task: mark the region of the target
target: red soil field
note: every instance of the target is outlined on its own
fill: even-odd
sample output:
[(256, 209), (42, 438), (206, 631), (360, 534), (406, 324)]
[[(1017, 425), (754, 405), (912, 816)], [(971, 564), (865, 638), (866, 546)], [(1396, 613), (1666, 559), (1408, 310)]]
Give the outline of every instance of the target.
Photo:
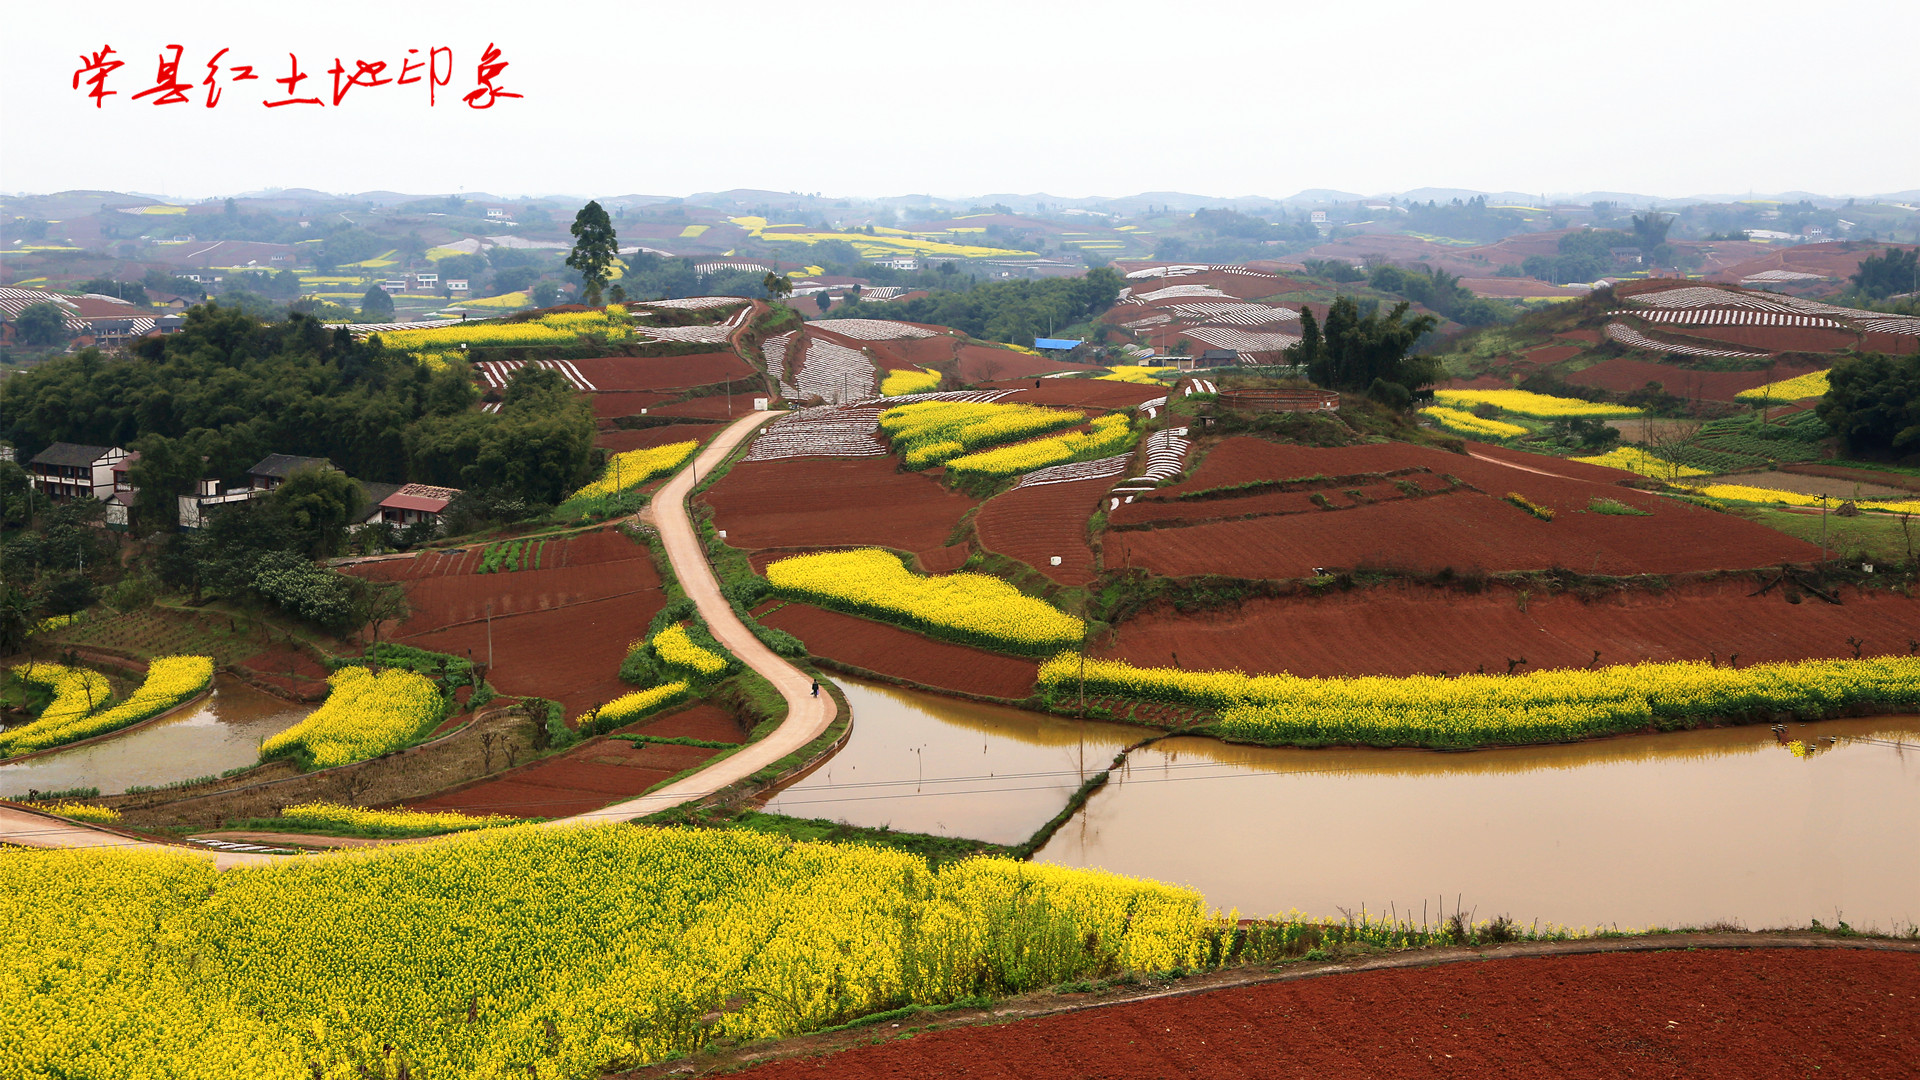
[(1457, 390), (1512, 389), (1512, 383), (1510, 379), (1491, 374), (1483, 374), (1467, 380), (1449, 379), (1436, 387), (1440, 389), (1453, 389)]
[(914, 632), (800, 603), (787, 603), (759, 619), (765, 625), (781, 629), (802, 639), (814, 655), (931, 687), (998, 698), (1017, 699), (1030, 695), (1037, 675), (1037, 662), (928, 638)]
[(1920, 602), (1883, 590), (1846, 592), (1841, 607), (1806, 596), (1792, 604), (1779, 588), (1757, 598), (1752, 578), (1651, 591), (1634, 591), (1587, 602), (1571, 595), (1530, 594), (1523, 610), (1514, 590), (1496, 586), (1480, 594), (1402, 584), (1322, 597), (1255, 598), (1232, 610), (1181, 614), (1169, 608), (1156, 609), (1121, 624), (1115, 641), (1095, 652), (1144, 665), (1168, 666), (1177, 652), (1180, 665), (1190, 669), (1234, 669), (1313, 676), (1434, 674), (1505, 670), (1506, 659), (1526, 657), (1529, 670), (1588, 666), (1598, 650), (1601, 665), (1708, 658), (1711, 650), (1723, 664), (1736, 652), (1740, 663), (1851, 657), (1848, 636), (1864, 638), (1863, 655), (1903, 655), (1920, 619)]
[(475, 574), (485, 545), (351, 567), (347, 572), (377, 580), (401, 581), (413, 612), (391, 635), (399, 643), (484, 661), (488, 653), (487, 605), (491, 602), (494, 669), (487, 679), (505, 695), (550, 697), (566, 705), (568, 718), (632, 689), (618, 682), (617, 672), (628, 642), (641, 635), (662, 603), (661, 580), (646, 548), (607, 528), (562, 541), (548, 541), (540, 555), (541, 569), (489, 574)]
[[(1190, 465), (1188, 479), (1152, 492), (1157, 499), (1255, 481), (1392, 472), (1409, 469), (1427, 469), (1438, 475), (1450, 473), (1461, 476), (1460, 469), (1471, 467), (1472, 459), (1462, 455), (1399, 443), (1370, 444), (1343, 448), (1320, 448), (1274, 443), (1252, 437), (1238, 436), (1224, 439), (1200, 453), (1198, 466)], [(1556, 459), (1539, 459), (1558, 464)]]
[(1570, 290), (1533, 279), (1492, 277), (1462, 277), (1460, 285), (1477, 296), (1493, 298), (1527, 298), (1578, 295)]
[[(1262, 490), (1238, 497), (1197, 500), (1161, 500), (1140, 498), (1109, 511), (1109, 525), (1124, 526), (1151, 522), (1192, 524), (1253, 516), (1335, 512), (1357, 506), (1407, 499), (1409, 495), (1392, 482), (1346, 484), (1331, 488), (1295, 491)], [(1124, 548), (1131, 531), (1108, 533), (1107, 562), (1115, 566), (1127, 565)], [(1424, 492), (1445, 492), (1448, 486), (1442, 478), (1426, 473), (1395, 478), (1419, 485)], [(1314, 499), (1317, 495), (1335, 508), (1330, 510)], [(1361, 493), (1359, 499), (1348, 494), (1349, 490)]]
[(237, 666), (252, 673), (254, 680), (280, 688), (303, 700), (321, 700), (329, 691), (326, 669), (305, 654), (294, 650), (282, 648), (266, 651), (240, 661)]
[(1690, 370), (1628, 357), (1614, 357), (1578, 372), (1569, 373), (1565, 378), (1570, 383), (1621, 392), (1640, 389), (1650, 382), (1658, 382), (1669, 392), (1683, 397), (1732, 402), (1738, 392), (1774, 381), (1781, 381), (1815, 370), (1821, 370), (1821, 366), (1784, 362), (1748, 371), (1719, 372)]
[[(643, 636), (653, 615), (664, 605), (661, 592), (655, 589), (505, 617), (493, 617), (491, 635), (495, 667), (486, 677), (503, 695), (540, 696), (561, 702), (568, 722), (597, 704), (608, 702), (635, 689), (616, 677), (629, 642)], [(399, 643), (485, 662), (488, 652), (488, 626), (483, 620), (396, 638)]]
[(1895, 356), (1909, 356), (1920, 350), (1920, 337), (1882, 332), (1866, 332), (1861, 334), (1860, 350), (1883, 353)]
[(662, 403), (670, 401), (677, 395), (669, 393), (639, 392), (612, 392), (587, 395), (587, 401), (597, 421), (604, 421), (620, 417), (639, 415), (644, 411), (659, 407)]
[(1728, 266), (1722, 273), (1714, 275), (1714, 279), (1736, 283), (1741, 279), (1764, 271), (1781, 269), (1825, 275), (1837, 279), (1845, 278), (1857, 272), (1860, 264), (1864, 259), (1881, 255), (1889, 248), (1907, 248), (1913, 245), (1856, 244), (1837, 241), (1773, 249), (1759, 248), (1763, 253)]
[(1700, 1080), (1784, 1080), (1823, 1075), (1876, 1080), (1911, 1077), (1920, 1053), (1920, 964), (1912, 953), (1859, 949), (1777, 948), (1615, 953), (1500, 959), (1320, 976), (1122, 1004), (1009, 1023), (950, 1028), (822, 1056), (769, 1063), (734, 1075), (761, 1080), (980, 1077), (1031, 1080), (1146, 1080), (1150, 1078), (1380, 1080), (1420, 1077)]
[(982, 385), (986, 388), (1018, 390), (1016, 394), (1000, 399), (1000, 403), (1091, 408), (1109, 410), (1129, 410), (1141, 403), (1167, 394), (1167, 387), (1100, 379), (1060, 378), (1056, 379), (1003, 380)]
[(1729, 346), (1741, 349), (1774, 352), (1832, 352), (1856, 346), (1859, 339), (1854, 331), (1816, 327), (1771, 326), (1659, 326), (1653, 328), (1683, 340), (1692, 339), (1711, 346)]
[(723, 420), (737, 419), (753, 411), (753, 401), (756, 396), (767, 396), (764, 390), (742, 392), (736, 389), (731, 395), (723, 394), (699, 397), (650, 409), (650, 415)]
[(962, 345), (958, 352), (960, 381), (967, 383), (987, 383), (996, 380), (1010, 380), (1042, 373), (1081, 369), (1092, 371), (1097, 370), (1092, 366), (1067, 363), (1060, 360), (1041, 356), (1034, 356), (1010, 350), (976, 345)]
[[(1088, 523), (1119, 476), (1046, 485), (1010, 491), (990, 499), (976, 515), (974, 521), (981, 546), (1023, 562), (1057, 582), (1069, 586), (1087, 584), (1098, 575), (1088, 537)], [(1054, 555), (1063, 559), (1059, 567), (1049, 564)]]
[[(1315, 567), (1377, 567), (1434, 572), (1446, 567), (1500, 571), (1563, 568), (1597, 574), (1667, 574), (1718, 569), (1739, 569), (1815, 559), (1818, 549), (1757, 524), (1606, 485), (1538, 476), (1488, 465), (1514, 474), (1489, 494), (1462, 493), (1384, 503), (1330, 513), (1294, 515), (1130, 533), (1125, 536), (1128, 562), (1166, 576), (1220, 574), (1244, 577), (1289, 578), (1309, 576)], [(1650, 516), (1615, 516), (1585, 512), (1591, 498), (1607, 497), (1650, 512)], [(1553, 522), (1538, 521), (1500, 497), (1511, 490), (1560, 513)], [(1485, 487), (1460, 469), (1463, 480)]]
[(948, 334), (942, 334), (936, 337), (853, 343), (863, 344), (873, 352), (877, 361), (884, 367), (899, 368), (914, 366), (931, 367), (954, 359), (958, 339)]
[(1578, 345), (1554, 345), (1535, 348), (1524, 352), (1524, 359), (1530, 363), (1543, 366), (1557, 364), (1569, 359), (1583, 352), (1584, 348)]
[(1624, 480), (1637, 479), (1636, 475), (1625, 471), (1564, 458), (1535, 454), (1494, 445), (1468, 441), (1466, 445), (1470, 456), (1477, 458), (1489, 458), (1523, 468), (1548, 472), (1568, 478), (1590, 480), (1597, 483), (1614, 484)]
[(1578, 329), (1556, 333), (1555, 338), (1560, 340), (1578, 341), (1590, 344), (1597, 344), (1603, 340), (1602, 332), (1595, 329)]
[(609, 357), (571, 361), (584, 377), (601, 391), (635, 391), (689, 388), (751, 377), (754, 371), (730, 351), (659, 357)]
[(616, 429), (602, 429), (596, 435), (593, 445), (616, 453), (654, 447), (692, 439), (702, 441), (725, 428), (725, 423), (709, 424), (677, 424), (630, 430)]
[(944, 574), (956, 571), (964, 564), (970, 555), (970, 549), (966, 544), (937, 548), (915, 553), (923, 569), (926, 574)]
[[(632, 744), (616, 739), (594, 739), (547, 759), (538, 761), (407, 804), (409, 809), (554, 818), (592, 811), (626, 798), (638, 796), (657, 783), (713, 757), (717, 751), (708, 748), (654, 744)], [(705, 704), (644, 724), (622, 729), (664, 736), (695, 732), (718, 732), (690, 736), (716, 741), (741, 742), (738, 724), (723, 711)]]
[(715, 526), (728, 532), (728, 543), (738, 548), (803, 548), (878, 544), (910, 551), (943, 548), (961, 517), (976, 503), (972, 498), (946, 489), (931, 476), (898, 472), (892, 456), (863, 458), (803, 458), (739, 463), (699, 500), (713, 507)]

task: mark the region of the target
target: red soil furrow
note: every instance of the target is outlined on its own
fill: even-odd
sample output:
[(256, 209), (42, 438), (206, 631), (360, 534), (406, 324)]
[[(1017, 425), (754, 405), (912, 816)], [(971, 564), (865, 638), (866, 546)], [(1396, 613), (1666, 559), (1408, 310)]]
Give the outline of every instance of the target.
[[(988, 501), (975, 516), (974, 523), (982, 547), (1024, 562), (1062, 585), (1089, 584), (1098, 574), (1088, 536), (1089, 521), (1118, 477), (1045, 485), (1010, 491)], [(1050, 564), (1053, 557), (1062, 559), (1059, 566)]]
[[(996, 380), (1007, 380), (1064, 370), (1074, 370), (1082, 366), (1043, 356), (1035, 356), (1010, 350), (978, 345), (961, 345), (957, 353), (959, 378), (965, 383), (987, 383)], [(1085, 370), (1096, 371), (1095, 367), (1086, 365)]]
[[(615, 739), (595, 739), (548, 759), (530, 763), (408, 804), (411, 809), (474, 813), (500, 813), (538, 817), (558, 817), (587, 812), (643, 793), (650, 787), (684, 770), (704, 763), (716, 753), (714, 749), (663, 744), (636, 745)], [(711, 741), (740, 742), (745, 738), (736, 719), (712, 705), (700, 704), (619, 731), (667, 737), (692, 737)]]
[[(1235, 498), (1166, 501), (1138, 499), (1109, 511), (1109, 525), (1120, 526), (1154, 522), (1164, 523), (1216, 521), (1249, 516), (1336, 512), (1359, 505), (1400, 500), (1410, 497), (1394, 484), (1382, 483), (1346, 485), (1324, 490), (1300, 491), (1263, 491)], [(1445, 482), (1429, 474), (1416, 474), (1399, 479), (1421, 485), (1423, 491), (1440, 491), (1446, 488)], [(1364, 498), (1357, 500), (1345, 493), (1350, 490), (1359, 490)], [(1316, 496), (1331, 504), (1331, 509), (1315, 501)], [(1108, 543), (1112, 542), (1116, 534), (1109, 534)]]
[(965, 544), (926, 550), (915, 553), (924, 572), (928, 574), (944, 574), (956, 571), (965, 563), (970, 554), (969, 548)]
[[(1562, 568), (1598, 574), (1666, 574), (1718, 569), (1741, 569), (1814, 559), (1818, 549), (1757, 524), (1614, 486), (1533, 474), (1472, 460), (1456, 474), (1490, 494), (1462, 493), (1366, 506), (1340, 512), (1258, 519), (1127, 534), (1130, 563), (1172, 576), (1208, 573), (1247, 577), (1304, 577), (1316, 567), (1377, 567), (1432, 572), (1446, 567), (1498, 571)], [(1538, 521), (1502, 498), (1511, 491), (1558, 512), (1554, 521)], [(1587, 511), (1594, 498), (1608, 498), (1648, 512), (1646, 516), (1613, 516)]]
[(898, 472), (891, 456), (864, 458), (804, 458), (739, 463), (699, 500), (713, 507), (715, 527), (728, 531), (728, 543), (738, 548), (851, 546), (873, 544), (908, 550), (943, 548), (962, 516), (975, 504), (975, 499), (946, 489), (928, 475)]
[(1546, 366), (1560, 363), (1584, 352), (1583, 347), (1578, 345), (1556, 345), (1540, 347), (1526, 351), (1523, 358), (1529, 363)]
[(642, 415), (643, 411), (648, 411), (674, 399), (678, 395), (670, 393), (635, 392), (612, 392), (587, 395), (587, 401), (597, 422), (605, 422), (621, 417)]
[(1185, 1077), (1213, 1080), (1398, 1080), (1411, 1077), (1703, 1080), (1782, 1080), (1818, 1075), (1883, 1080), (1911, 1077), (1920, 1053), (1920, 965), (1911, 953), (1872, 950), (1779, 948), (1615, 953), (1502, 959), (1331, 975), (1143, 1001), (1007, 1023), (958, 1027), (863, 1046), (826, 1056), (769, 1063), (734, 1075), (755, 1080), (1003, 1077), (1012, 1080), (1138, 1080)]
[(1774, 326), (1704, 326), (1659, 324), (1656, 328), (1679, 339), (1692, 339), (1711, 345), (1721, 345), (1772, 352), (1833, 352), (1856, 346), (1859, 339), (1854, 331), (1816, 327)]
[(1022, 699), (1031, 693), (1037, 673), (1037, 662), (936, 640), (892, 626), (799, 603), (789, 603), (760, 618), (761, 623), (797, 635), (814, 655), (931, 687), (998, 698)]
[(1910, 334), (1898, 334), (1875, 331), (1861, 333), (1861, 351), (1879, 352), (1895, 356), (1909, 356), (1920, 351), (1920, 338)]
[[(1274, 443), (1245, 436), (1228, 438), (1199, 454), (1197, 466), (1190, 462), (1187, 480), (1154, 491), (1158, 499), (1257, 481), (1394, 472), (1407, 469), (1424, 469), (1438, 475), (1460, 475), (1459, 469), (1470, 466), (1472, 460), (1462, 455), (1397, 442), (1336, 448), (1320, 448)], [(1538, 459), (1557, 463), (1556, 459)]]
[(1543, 471), (1574, 479), (1588, 480), (1604, 484), (1615, 484), (1621, 481), (1637, 479), (1633, 473), (1573, 460), (1529, 453), (1495, 445), (1469, 441), (1466, 445), (1470, 455), (1511, 463), (1526, 469)]
[[(658, 586), (648, 590), (505, 617), (496, 616), (491, 623), (491, 645), (495, 667), (486, 677), (501, 693), (513, 696), (540, 696), (561, 702), (569, 722), (595, 705), (607, 702), (633, 690), (616, 677), (629, 642), (643, 636), (652, 617), (664, 603)], [(489, 653), (489, 627), (484, 619), (397, 638), (403, 644), (465, 657), (484, 663)]]
[(698, 397), (650, 409), (650, 415), (723, 420), (737, 419), (752, 411), (754, 394), (750, 391)]
[(1144, 665), (1178, 665), (1191, 669), (1234, 669), (1318, 676), (1503, 672), (1508, 658), (1527, 658), (1529, 669), (1588, 666), (1598, 650), (1602, 666), (1653, 660), (1707, 659), (1711, 651), (1724, 664), (1737, 652), (1742, 667), (1749, 663), (1852, 656), (1848, 636), (1864, 638), (1863, 654), (1905, 655), (1920, 618), (1920, 602), (1887, 591), (1847, 592), (1840, 607), (1807, 596), (1793, 604), (1778, 590), (1756, 598), (1751, 578), (1653, 593), (1642, 591), (1586, 602), (1572, 595), (1530, 595), (1523, 605), (1514, 590), (1497, 588), (1478, 594), (1418, 587), (1380, 588), (1326, 596), (1255, 599), (1232, 610), (1186, 613), (1157, 609), (1123, 622), (1113, 643), (1097, 652)]
[(599, 391), (645, 391), (669, 389), (684, 389), (750, 377), (755, 373), (745, 362), (729, 351), (663, 357), (609, 357), (577, 360), (569, 362)]
[(1019, 393), (1000, 399), (1000, 403), (1071, 407), (1075, 406), (1106, 410), (1129, 410), (1141, 403), (1168, 394), (1165, 386), (1140, 384), (1098, 379), (1060, 378), (1027, 380), (1007, 379), (983, 385), (996, 389), (1017, 389)]
[(724, 423), (708, 424), (676, 424), (630, 430), (604, 429), (595, 434), (594, 446), (616, 453), (637, 449), (645, 449), (691, 439), (702, 441), (726, 427)]
[(1618, 392), (1638, 390), (1650, 382), (1658, 382), (1667, 392), (1683, 397), (1732, 402), (1739, 391), (1819, 370), (1826, 365), (1806, 365), (1784, 362), (1749, 371), (1717, 372), (1691, 370), (1628, 357), (1613, 357), (1593, 366), (1566, 376), (1568, 382)]

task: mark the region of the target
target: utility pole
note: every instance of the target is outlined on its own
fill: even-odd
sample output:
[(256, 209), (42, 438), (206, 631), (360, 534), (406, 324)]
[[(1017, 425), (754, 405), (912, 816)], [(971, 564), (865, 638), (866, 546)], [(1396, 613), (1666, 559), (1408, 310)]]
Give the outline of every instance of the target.
[(493, 601), (488, 601), (486, 608), (487, 658), (487, 668), (490, 673), (494, 663), (493, 642), (491, 631), (491, 620), (493, 612)]

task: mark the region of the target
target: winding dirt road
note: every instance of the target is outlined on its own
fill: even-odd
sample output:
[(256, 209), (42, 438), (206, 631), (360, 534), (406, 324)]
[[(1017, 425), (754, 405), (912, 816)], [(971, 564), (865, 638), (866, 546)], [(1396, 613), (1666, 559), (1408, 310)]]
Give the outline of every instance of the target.
[(653, 516), (676, 577), (718, 641), (746, 665), (770, 681), (786, 701), (788, 714), (777, 730), (699, 772), (649, 794), (587, 813), (553, 821), (550, 825), (591, 824), (634, 819), (713, 794), (803, 748), (827, 730), (836, 715), (832, 697), (811, 695), (811, 678), (768, 648), (742, 623), (721, 593), (689, 516), (688, 497), (701, 476), (706, 476), (761, 424), (780, 414), (760, 411), (744, 417), (716, 436), (688, 469), (684, 469), (661, 489), (652, 503)]

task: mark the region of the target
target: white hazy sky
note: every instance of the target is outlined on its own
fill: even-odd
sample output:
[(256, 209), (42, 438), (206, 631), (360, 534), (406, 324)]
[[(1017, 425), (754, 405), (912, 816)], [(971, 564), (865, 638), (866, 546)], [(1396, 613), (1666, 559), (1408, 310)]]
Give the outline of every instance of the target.
[[(843, 3), (625, 0), (614, 3), (144, 2), (93, 0), (84, 5), (9, 4), (0, 52), (0, 190), (115, 189), (194, 198), (276, 186), (361, 191), (682, 195), (737, 186), (841, 195), (1047, 193), (1069, 197), (1175, 190), (1225, 197), (1327, 187), (1369, 194), (1432, 186), (1537, 192), (1626, 191), (1659, 196), (1785, 190), (1861, 195), (1920, 187), (1920, 92), (1913, 72), (1920, 11), (1917, 0), (1559, 3), (1480, 1), (1353, 4), (1162, 0)], [(423, 85), (352, 88), (341, 106), (264, 108), (293, 51), (309, 78), (299, 90), (331, 99), (332, 61), (387, 60), (391, 78), (408, 49), (452, 48), (453, 79), (430, 108)], [(490, 41), (510, 64), (497, 84), (525, 96), (479, 112), (460, 102)], [(171, 43), (185, 46), (180, 80), (195, 84), (190, 104), (158, 106), (131, 97), (155, 82), (157, 56)], [(70, 86), (80, 55), (109, 44), (122, 60), (102, 109)], [(229, 63), (255, 63), (260, 80), (223, 86), (220, 105), (204, 108), (206, 61), (224, 46)]]

